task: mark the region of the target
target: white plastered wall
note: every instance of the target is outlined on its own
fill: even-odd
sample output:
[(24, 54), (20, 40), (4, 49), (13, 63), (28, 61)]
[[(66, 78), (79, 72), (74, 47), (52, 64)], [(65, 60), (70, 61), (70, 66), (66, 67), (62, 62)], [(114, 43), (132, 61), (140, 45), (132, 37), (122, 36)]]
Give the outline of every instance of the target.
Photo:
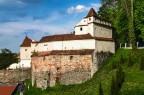
[(94, 35), (97, 37), (112, 38), (112, 28), (108, 28), (101, 26), (99, 26), (95, 25), (94, 28)]
[(31, 67), (31, 53), (32, 55), (31, 51), (31, 47), (20, 47), (20, 67), (25, 67), (23, 68), (28, 67), (26, 68)]
[[(93, 37), (94, 29), (94, 24), (91, 22), (93, 22), (95, 18), (93, 17), (88, 17), (90, 18), (85, 18), (80, 21), (75, 27), (75, 35), (89, 34), (87, 33), (90, 33)], [(82, 31), (81, 29), (82, 27)]]
[(95, 43), (96, 47), (96, 48), (93, 55), (93, 59), (92, 70), (91, 75), (92, 77), (94, 73), (99, 69), (97, 65), (97, 60), (96, 53), (99, 52), (103, 51), (104, 52), (108, 52), (115, 53), (115, 42), (111, 41), (102, 41), (96, 40), (96, 45)]
[(95, 49), (95, 39), (89, 39), (85, 40), (76, 40), (62, 41), (57, 41), (51, 42), (39, 43), (37, 46), (38, 51), (44, 51), (59, 50), (73, 50), (88, 49)]

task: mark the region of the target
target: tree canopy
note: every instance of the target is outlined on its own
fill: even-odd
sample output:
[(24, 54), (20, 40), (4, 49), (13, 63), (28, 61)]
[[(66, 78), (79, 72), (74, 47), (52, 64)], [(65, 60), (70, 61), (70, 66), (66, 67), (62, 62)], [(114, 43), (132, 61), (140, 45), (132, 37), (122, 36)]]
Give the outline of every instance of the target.
[(132, 43), (134, 47), (136, 43), (136, 41), (140, 42), (144, 42), (144, 1), (142, 0), (101, 0), (102, 5), (99, 10), (98, 13), (98, 15), (104, 18), (109, 19), (112, 21), (113, 25), (116, 30), (116, 40), (117, 44), (122, 43)]
[(1, 49), (0, 56), (0, 69), (5, 69), (11, 65), (13, 63), (17, 63), (18, 61), (17, 54), (13, 53), (8, 49)]

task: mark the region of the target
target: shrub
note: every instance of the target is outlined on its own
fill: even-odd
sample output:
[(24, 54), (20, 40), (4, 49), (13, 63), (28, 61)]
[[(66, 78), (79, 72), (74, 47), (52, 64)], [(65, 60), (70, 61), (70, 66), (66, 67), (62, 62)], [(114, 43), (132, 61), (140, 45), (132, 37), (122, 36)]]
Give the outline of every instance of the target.
[(131, 56), (129, 56), (128, 65), (128, 67), (132, 67), (133, 65), (133, 61)]
[(112, 69), (116, 69), (116, 64), (114, 60), (112, 64)]
[(143, 71), (144, 69), (144, 57), (141, 57), (140, 66), (140, 70)]
[(120, 64), (123, 64), (125, 61), (124, 57), (121, 55), (120, 62)]
[(103, 92), (101, 85), (101, 81), (99, 85), (99, 95), (104, 95)]
[(116, 86), (115, 81), (113, 76), (112, 76), (111, 89), (111, 95), (116, 95)]
[(117, 94), (121, 87), (123, 82), (124, 82), (124, 73), (122, 68), (121, 65), (118, 65), (116, 73), (116, 78), (115, 80), (113, 76), (112, 78), (111, 87), (111, 95), (117, 95)]

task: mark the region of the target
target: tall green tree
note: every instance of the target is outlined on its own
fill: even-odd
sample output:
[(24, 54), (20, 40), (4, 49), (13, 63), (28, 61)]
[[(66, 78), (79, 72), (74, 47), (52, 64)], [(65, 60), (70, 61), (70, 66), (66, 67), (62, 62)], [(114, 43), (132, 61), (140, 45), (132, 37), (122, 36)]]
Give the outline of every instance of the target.
[(136, 47), (135, 43), (136, 43), (135, 39), (136, 41), (134, 30), (134, 21), (133, 17), (134, 19), (133, 14), (133, 2), (135, 1), (131, 0), (119, 0), (119, 3), (122, 8), (124, 8), (126, 14), (128, 19), (129, 30), (128, 34), (129, 40), (132, 45), (132, 49), (135, 49)]
[(144, 42), (144, 0), (136, 0), (134, 3), (134, 20), (135, 32), (137, 41), (142, 42)]
[[(137, 36), (140, 36), (135, 31), (134, 22), (134, 16), (135, 18), (134, 14), (135, 10), (134, 11), (133, 4), (134, 6), (134, 7), (138, 7), (135, 5), (134, 4), (138, 2), (136, 2), (132, 0), (101, 0), (102, 4), (103, 4), (99, 11), (98, 12), (99, 15), (103, 17), (111, 20), (113, 24), (115, 29), (116, 29), (117, 42), (118, 43), (130, 42), (132, 46), (133, 49), (137, 48), (136, 47), (136, 40)], [(139, 2), (142, 0), (138, 0)], [(143, 34), (142, 37), (144, 38)], [(136, 33), (136, 35), (135, 37), (135, 33)], [(105, 16), (103, 15), (106, 14)], [(138, 19), (137, 22), (138, 24)], [(142, 8), (141, 9), (142, 11)]]
[(11, 65), (13, 63), (17, 63), (18, 61), (17, 56), (18, 55), (13, 53), (8, 49), (1, 49), (0, 58), (0, 69), (5, 69)]

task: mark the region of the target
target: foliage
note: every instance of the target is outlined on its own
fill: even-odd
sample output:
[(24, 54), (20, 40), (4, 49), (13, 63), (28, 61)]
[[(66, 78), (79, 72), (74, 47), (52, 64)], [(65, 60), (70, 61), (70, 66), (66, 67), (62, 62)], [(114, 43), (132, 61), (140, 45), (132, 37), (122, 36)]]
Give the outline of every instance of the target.
[(114, 60), (112, 64), (112, 69), (116, 69), (116, 64)]
[(99, 95), (104, 95), (103, 92), (101, 85), (101, 81), (99, 85)]
[(111, 95), (116, 95), (116, 87), (114, 86), (116, 86), (114, 78), (114, 76), (112, 77), (111, 88)]
[(117, 68), (116, 74), (116, 78), (114, 80), (114, 77), (112, 77), (111, 88), (111, 95), (117, 95), (118, 92), (122, 86), (122, 84), (124, 81), (124, 73), (122, 68), (120, 64), (119, 64)]
[(132, 56), (129, 56), (128, 67), (132, 67), (133, 65), (133, 63)]
[(33, 51), (31, 56), (34, 57), (34, 56), (38, 56), (38, 52), (36, 52), (35, 50)]
[(140, 70), (143, 71), (144, 69), (144, 57), (142, 55), (140, 65)]
[(17, 63), (18, 61), (17, 56), (18, 55), (13, 53), (8, 49), (1, 49), (0, 58), (0, 69), (5, 69), (11, 65), (13, 63)]
[(116, 33), (115, 34), (117, 39), (116, 40), (117, 45), (119, 45), (119, 43), (132, 43), (132, 46), (134, 50), (135, 48), (136, 41), (141, 43), (144, 42), (144, 1), (142, 0), (101, 0), (102, 4), (102, 5), (99, 10), (98, 13), (101, 17), (111, 20), (115, 29), (116, 29)]
[(137, 41), (141, 42), (142, 40), (144, 43), (144, 1), (142, 0), (135, 0), (134, 5), (134, 20), (135, 32)]
[(120, 64), (124, 64), (125, 60), (121, 54), (120, 63)]
[(118, 90), (119, 92), (119, 90), (121, 87), (124, 80), (124, 73), (122, 68), (120, 64), (116, 72), (116, 87), (115, 87), (117, 92)]

